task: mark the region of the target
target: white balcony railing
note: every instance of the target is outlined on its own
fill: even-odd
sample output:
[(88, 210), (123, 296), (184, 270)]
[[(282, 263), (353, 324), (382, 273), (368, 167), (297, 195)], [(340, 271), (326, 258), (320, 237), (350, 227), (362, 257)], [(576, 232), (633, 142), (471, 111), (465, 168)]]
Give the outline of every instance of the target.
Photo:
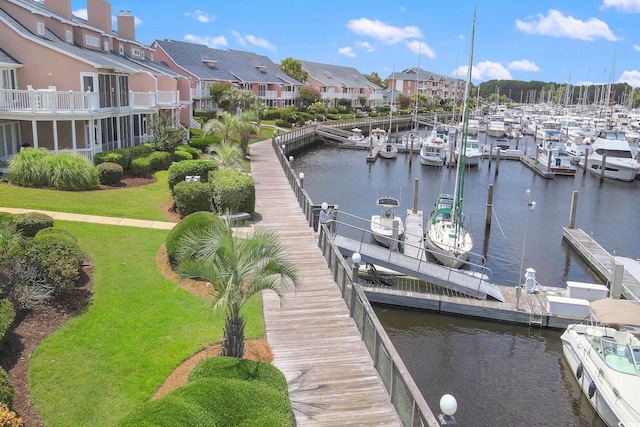
[[(61, 113), (90, 112), (113, 109), (115, 106), (101, 107), (101, 94), (96, 92), (59, 91), (47, 90), (18, 90), (0, 89), (0, 111), (21, 112), (30, 112), (35, 113), (40, 112)], [(138, 107), (144, 107), (148, 108), (171, 105), (177, 105), (179, 93), (170, 91), (162, 92), (135, 92), (131, 91), (128, 96), (129, 104), (119, 108)]]

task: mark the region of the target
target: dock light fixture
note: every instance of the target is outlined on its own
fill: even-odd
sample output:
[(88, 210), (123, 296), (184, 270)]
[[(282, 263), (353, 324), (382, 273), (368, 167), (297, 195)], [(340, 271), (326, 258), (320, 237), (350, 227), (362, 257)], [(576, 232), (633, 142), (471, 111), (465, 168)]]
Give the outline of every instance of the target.
[(454, 396), (450, 394), (446, 394), (441, 397), (440, 402), (440, 409), (442, 412), (442, 414), (437, 415), (441, 426), (450, 425), (456, 425), (457, 422), (454, 415), (457, 410), (457, 402)]
[(326, 202), (322, 202), (321, 207), (322, 210), (325, 211), (328, 209), (328, 203)]
[(526, 192), (528, 200), (527, 208), (527, 212), (524, 233), (522, 251), (519, 280), (516, 289), (516, 310), (520, 309), (519, 308), (519, 302), (521, 294), (523, 283), (523, 268), (525, 251), (527, 234), (528, 225), (529, 219), (529, 214), (534, 210), (536, 206), (536, 202), (531, 200), (531, 190), (527, 188)]
[(361, 257), (360, 253), (356, 252), (354, 253), (353, 253), (351, 258), (352, 258), (353, 265), (352, 278), (353, 283), (358, 283), (359, 275), (359, 264), (361, 261)]
[(305, 176), (303, 172), (300, 172), (299, 175), (300, 184), (300, 188), (303, 189), (304, 179)]
[(289, 156), (289, 162), (291, 162), (295, 159), (294, 158), (293, 156)]

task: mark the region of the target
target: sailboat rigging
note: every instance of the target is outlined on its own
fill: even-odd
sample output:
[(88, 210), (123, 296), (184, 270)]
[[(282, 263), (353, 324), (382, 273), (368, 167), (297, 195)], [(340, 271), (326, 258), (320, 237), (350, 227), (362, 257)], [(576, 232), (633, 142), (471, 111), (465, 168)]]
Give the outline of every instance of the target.
[[(466, 263), (473, 248), (473, 241), (471, 233), (464, 225), (464, 220), (462, 211), (464, 188), (464, 178), (466, 167), (466, 156), (460, 155), (458, 159), (456, 169), (456, 176), (453, 195), (441, 193), (437, 199), (429, 221), (427, 225), (426, 240), (427, 247), (438, 261), (451, 268), (460, 268)], [(466, 80), (463, 111), (463, 121), (460, 144), (460, 152), (465, 153), (469, 131), (470, 97), (476, 15), (475, 10), (474, 12), (469, 58)]]

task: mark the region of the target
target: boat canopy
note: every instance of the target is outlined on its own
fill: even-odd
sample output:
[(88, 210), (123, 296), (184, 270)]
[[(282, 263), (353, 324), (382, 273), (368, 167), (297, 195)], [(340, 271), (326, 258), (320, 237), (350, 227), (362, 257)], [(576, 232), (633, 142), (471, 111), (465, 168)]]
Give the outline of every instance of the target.
[(602, 324), (613, 324), (626, 325), (640, 327), (640, 302), (607, 298), (605, 299), (597, 300), (590, 303), (591, 312), (593, 320)]

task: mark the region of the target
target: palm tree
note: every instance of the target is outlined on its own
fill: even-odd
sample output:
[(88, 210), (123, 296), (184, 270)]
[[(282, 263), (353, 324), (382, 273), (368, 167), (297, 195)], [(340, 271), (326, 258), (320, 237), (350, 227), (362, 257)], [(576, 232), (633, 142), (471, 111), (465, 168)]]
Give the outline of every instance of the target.
[(242, 114), (239, 121), (237, 128), (237, 132), (240, 136), (240, 146), (242, 150), (242, 154), (245, 156), (249, 155), (248, 150), (249, 142), (252, 135), (258, 134), (260, 132), (260, 128), (257, 124), (257, 114), (251, 110), (250, 110)]
[(215, 134), (219, 134), (221, 137), (221, 143), (225, 144), (229, 143), (231, 139), (231, 135), (237, 131), (239, 117), (226, 112), (222, 112), (217, 119), (209, 120), (203, 127), (203, 136), (207, 136)]
[(234, 168), (240, 170), (249, 171), (248, 165), (244, 158), (242, 151), (238, 145), (234, 143), (227, 144), (214, 144), (208, 147), (212, 155), (212, 160), (217, 163), (219, 169), (228, 168)]
[(185, 233), (178, 252), (179, 270), (182, 278), (200, 278), (213, 284), (214, 311), (222, 310), (226, 314), (222, 347), (222, 356), (242, 358), (244, 354), (244, 331), (245, 321), (240, 312), (244, 304), (254, 295), (264, 290), (273, 290), (283, 300), (285, 291), (289, 285), (298, 286), (299, 280), (295, 266), (286, 258), (285, 249), (278, 236), (274, 231), (257, 229), (242, 239), (232, 234), (230, 215), (228, 213), (225, 225), (211, 226), (205, 229)]

